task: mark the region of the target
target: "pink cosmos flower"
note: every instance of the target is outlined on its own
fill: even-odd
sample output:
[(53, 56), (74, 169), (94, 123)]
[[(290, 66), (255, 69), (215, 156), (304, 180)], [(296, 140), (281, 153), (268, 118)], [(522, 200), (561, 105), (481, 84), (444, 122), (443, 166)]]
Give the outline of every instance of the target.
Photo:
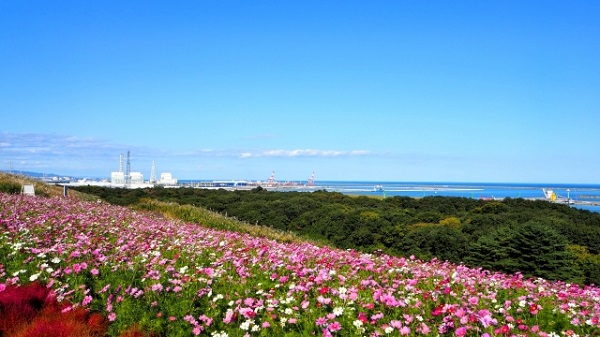
[(331, 331), (338, 331), (342, 328), (340, 323), (336, 321), (334, 321), (328, 325), (328, 329)]
[(227, 324), (231, 323), (234, 317), (234, 312), (232, 311), (227, 311), (224, 318), (223, 317), (223, 322)]
[(461, 326), (455, 330), (455, 335), (458, 336), (465, 336), (467, 332), (467, 328), (463, 326)]
[(87, 295), (89, 296), (85, 296), (81, 304), (84, 306), (88, 305), (92, 300), (92, 296), (91, 296)]
[(391, 322), (390, 320), (390, 325), (394, 328), (399, 330), (402, 326), (402, 322), (397, 320), (392, 320)]

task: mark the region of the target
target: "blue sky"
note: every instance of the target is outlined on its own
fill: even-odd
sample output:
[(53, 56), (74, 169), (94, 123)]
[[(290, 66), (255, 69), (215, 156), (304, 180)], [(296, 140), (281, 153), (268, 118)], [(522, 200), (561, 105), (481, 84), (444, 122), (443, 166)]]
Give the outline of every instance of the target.
[(108, 177), (119, 168), (119, 155), (131, 150), (131, 168), (149, 177), (153, 159), (158, 173), (170, 172), (179, 179), (267, 179), (273, 170), (278, 180), (302, 181), (313, 173), (321, 180), (600, 183), (600, 1), (131, 1), (15, 1), (0, 1), (0, 170), (32, 171), (89, 177)]

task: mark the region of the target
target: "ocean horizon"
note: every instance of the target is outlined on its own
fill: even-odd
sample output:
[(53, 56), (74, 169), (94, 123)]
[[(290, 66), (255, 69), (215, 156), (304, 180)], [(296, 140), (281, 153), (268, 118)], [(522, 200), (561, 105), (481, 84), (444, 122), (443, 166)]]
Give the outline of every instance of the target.
[[(276, 191), (302, 191), (306, 192), (322, 190), (352, 195), (391, 197), (397, 196), (418, 197), (439, 196), (460, 197), (491, 200), (496, 199), (513, 198), (536, 199), (542, 200), (547, 199), (544, 190), (553, 192), (559, 202), (563, 199), (566, 204), (568, 199), (576, 203), (572, 207), (600, 213), (600, 184), (536, 183), (506, 183), (496, 182), (492, 183), (480, 182), (404, 182), (382, 181), (315, 181), (313, 186), (306, 185), (306, 181), (300, 182), (290, 182), (291, 186), (282, 182), (281, 188), (272, 188)], [(188, 184), (192, 186), (196, 183), (211, 182), (216, 180), (179, 180), (180, 184)], [(235, 180), (219, 180), (223, 181), (237, 181)], [(249, 180), (238, 180), (250, 182)]]

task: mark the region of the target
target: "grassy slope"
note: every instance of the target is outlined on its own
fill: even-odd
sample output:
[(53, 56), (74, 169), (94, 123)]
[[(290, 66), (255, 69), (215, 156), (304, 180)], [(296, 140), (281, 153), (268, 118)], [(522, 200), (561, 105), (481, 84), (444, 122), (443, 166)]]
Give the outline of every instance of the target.
[[(50, 185), (27, 176), (10, 174), (0, 172), (0, 192), (12, 194), (19, 194), (23, 185), (32, 184), (34, 187), (36, 195), (47, 197), (56, 196), (63, 196), (63, 186)], [(69, 195), (80, 200), (91, 201), (96, 200), (97, 197), (70, 190)]]
[[(294, 243), (307, 242), (317, 245), (322, 246), (323, 244), (310, 239), (300, 237), (296, 234), (291, 232), (285, 232), (277, 230), (264, 226), (250, 224), (201, 208), (188, 205), (181, 205), (174, 203), (167, 203), (150, 200), (145, 200), (132, 208), (137, 210), (158, 213), (167, 218), (181, 220), (201, 224), (206, 227), (248, 234), (258, 237), (263, 237), (281, 242), (296, 242)], [(20, 193), (23, 185), (29, 184), (33, 184), (35, 189), (36, 195), (46, 197), (63, 196), (63, 187), (44, 183), (27, 176), (10, 174), (0, 173), (0, 192), (12, 194)], [(83, 201), (95, 201), (99, 198), (95, 196), (83, 193), (73, 190), (69, 190), (69, 197)]]

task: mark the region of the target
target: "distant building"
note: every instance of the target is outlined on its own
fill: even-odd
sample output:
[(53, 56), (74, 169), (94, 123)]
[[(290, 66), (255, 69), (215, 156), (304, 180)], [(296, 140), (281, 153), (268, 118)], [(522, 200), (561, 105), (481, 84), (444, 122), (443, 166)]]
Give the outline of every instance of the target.
[(158, 182), (158, 184), (163, 185), (177, 185), (177, 179), (173, 178), (171, 173), (161, 173), (160, 178), (160, 179)]
[(130, 183), (135, 185), (136, 184), (143, 184), (144, 182), (143, 178), (143, 174), (140, 172), (130, 172)]
[(155, 174), (155, 169), (154, 160), (152, 163), (151, 177), (149, 181), (145, 182), (142, 172), (129, 172), (130, 164), (129, 153), (128, 151), (126, 163), (123, 153), (120, 156), (119, 171), (111, 172), (110, 185), (114, 187), (141, 188), (148, 187), (152, 187), (155, 183), (167, 186), (173, 186), (177, 185), (177, 179), (172, 177), (171, 173), (161, 173), (160, 180), (156, 181)]
[(112, 172), (111, 175), (111, 184), (120, 185), (122, 184), (123, 186), (126, 182), (124, 172)]

